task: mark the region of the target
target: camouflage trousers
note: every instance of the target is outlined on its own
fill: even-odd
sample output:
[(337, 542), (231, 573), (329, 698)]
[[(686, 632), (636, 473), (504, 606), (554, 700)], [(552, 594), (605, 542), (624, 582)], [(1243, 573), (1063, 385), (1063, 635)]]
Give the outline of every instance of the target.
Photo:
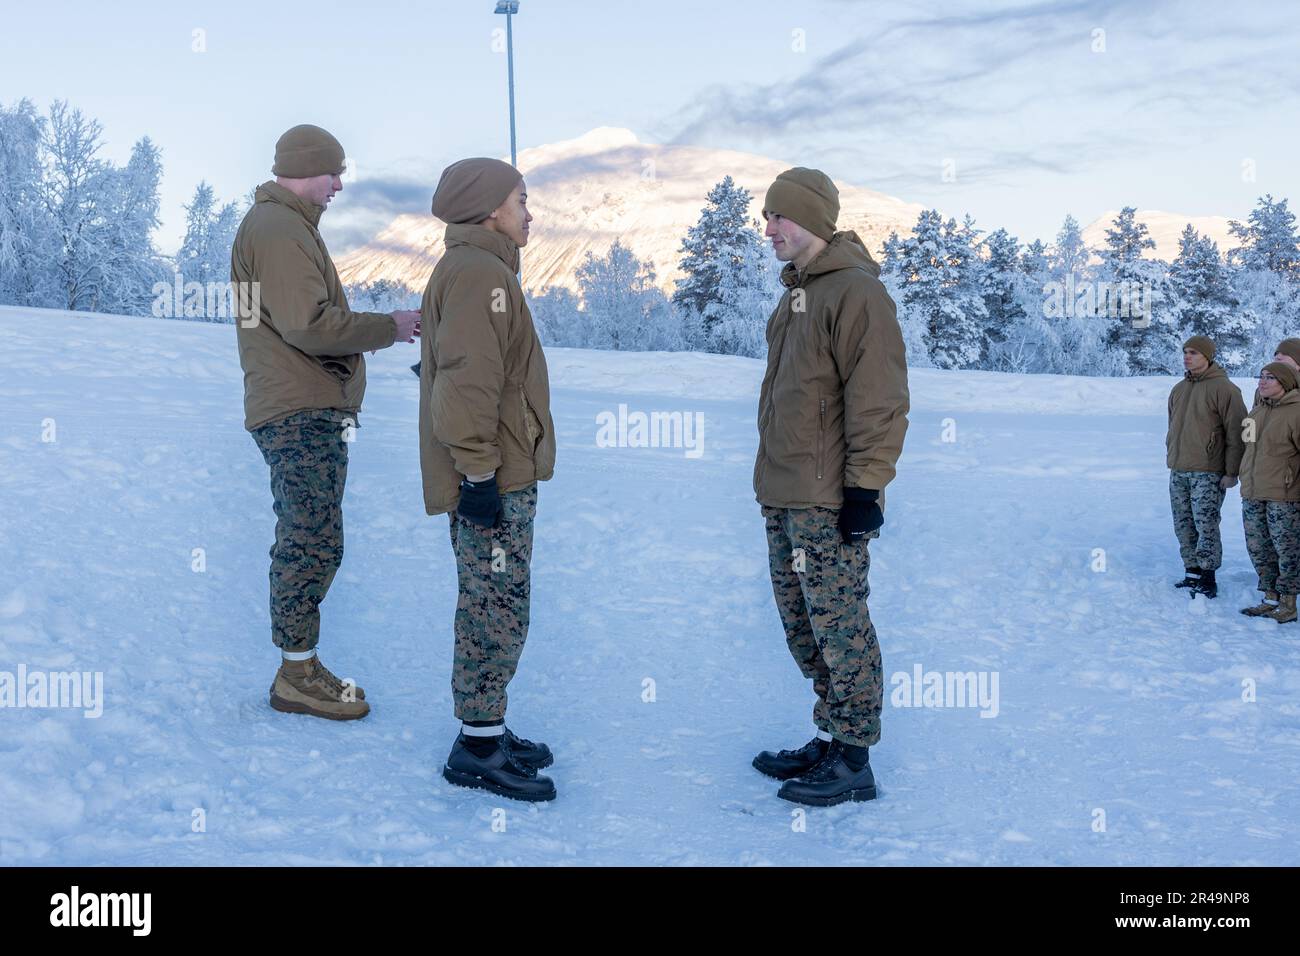
[[(838, 508), (781, 509), (764, 506), (772, 586), (790, 651), (804, 676), (812, 680), (817, 699), (812, 714), (816, 726), (836, 739), (854, 745), (874, 746), (880, 739), (883, 692), (882, 660), (876, 634), (868, 609), (870, 559), (867, 539), (852, 545), (843, 544), (838, 527)], [(867, 538), (879, 537), (874, 531)]]
[(1243, 521), (1248, 552), (1259, 578), (1259, 590), (1288, 594), (1300, 594), (1300, 502), (1271, 501), (1242, 499)]
[(1222, 564), (1222, 548), (1220, 532), (1221, 508), (1225, 493), (1219, 486), (1222, 473), (1170, 470), (1169, 491), (1175, 532), (1178, 539), (1184, 568), (1198, 568), (1202, 570), (1217, 570)]
[(530, 567), (538, 490), (535, 482), (525, 488), (501, 495), (502, 517), (495, 528), (484, 528), (450, 513), (450, 538), (457, 562), (458, 598), (454, 621), (455, 642), (452, 675), (452, 687), (456, 718), (465, 721), (503, 721), (508, 703), (507, 687), (516, 671), (527, 637), (530, 609)]
[(285, 651), (305, 651), (316, 647), (319, 637), (319, 606), (325, 597), (342, 560), (344, 547), (341, 505), (347, 473), (348, 453), (344, 422), (352, 420), (343, 411), (315, 410), (296, 413), (255, 429), (251, 433), (269, 467), (277, 523), (269, 573), (271, 631), (274, 644)]

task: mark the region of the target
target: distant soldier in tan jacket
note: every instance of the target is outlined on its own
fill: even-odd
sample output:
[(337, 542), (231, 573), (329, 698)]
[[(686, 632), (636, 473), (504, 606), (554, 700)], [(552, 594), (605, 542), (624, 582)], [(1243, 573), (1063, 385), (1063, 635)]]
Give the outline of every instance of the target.
[(322, 213), (342, 187), (344, 149), (332, 135), (319, 127), (304, 125), (291, 128), (277, 142), (273, 171), (276, 179), (258, 186), (255, 202), (240, 225), (232, 250), (231, 277), (243, 306), (259, 305), (256, 314), (241, 314), (237, 324), (238, 347), (244, 374), (245, 422), (269, 467), (277, 522), (270, 569), (270, 618), (273, 643), (281, 650), (282, 662), (269, 693), (272, 708), (340, 720), (362, 718), (370, 711), (363, 690), (331, 673), (318, 658), (319, 610), (343, 557), (342, 504), (351, 431), (356, 426), (366, 382), (363, 352), (413, 340), (419, 333), (419, 312), (369, 313), (351, 311), (337, 273), (317, 228)]
[(516, 670), (529, 628), (530, 568), (538, 483), (552, 477), (556, 448), (546, 360), (518, 279), (519, 249), (527, 243), (531, 220), (523, 177), (513, 166), (495, 159), (477, 158), (459, 161), (444, 170), (432, 202), (432, 213), (447, 223), (444, 254), (431, 275), (421, 307), (424, 332), (420, 368), (420, 453), (426, 511), (431, 515), (447, 513), (458, 578), (458, 601), (454, 619), (453, 700), (461, 728), (442, 772), (449, 782), (528, 801), (554, 799), (553, 781), (537, 772), (554, 761), (548, 746), (517, 736), (506, 726), (507, 687)]
[(1257, 401), (1246, 420), (1245, 450), (1240, 469), (1243, 519), (1247, 548), (1259, 578), (1258, 588), (1265, 594), (1260, 604), (1242, 610), (1249, 616), (1269, 616), (1281, 624), (1297, 621), (1296, 597), (1300, 589), (1300, 392), (1297, 371), (1288, 363), (1276, 362), (1266, 365), (1260, 375)]
[(839, 193), (830, 179), (818, 170), (795, 168), (782, 173), (767, 192), (763, 212), (776, 257), (787, 263), (780, 276), (786, 292), (769, 320), (767, 370), (762, 384), (758, 412), (759, 443), (753, 485), (766, 522), (773, 590), (790, 650), (804, 675), (812, 680), (817, 699), (813, 714), (817, 735), (800, 749), (762, 752), (752, 763), (759, 771), (784, 781), (778, 796), (815, 806), (875, 798), (875, 786), (867, 749), (879, 741), (883, 691), (882, 657), (868, 609), (869, 539), (877, 537), (883, 522), (883, 489), (893, 479), (906, 432), (909, 397), (904, 345), (894, 304), (879, 279), (879, 269), (854, 231), (835, 231)]
[(1243, 451), (1241, 427), (1246, 408), (1240, 391), (1229, 379), (1224, 369), (1213, 361), (1216, 349), (1211, 339), (1200, 335), (1189, 338), (1183, 346), (1184, 378), (1172, 388), (1168, 401), (1167, 466), (1170, 470), (1169, 492), (1175, 532), (1178, 539), (1186, 576), (1174, 585), (1213, 598), (1217, 596), (1216, 572), (1222, 561), (1220, 526), (1222, 501), (1227, 490), (1236, 484)]

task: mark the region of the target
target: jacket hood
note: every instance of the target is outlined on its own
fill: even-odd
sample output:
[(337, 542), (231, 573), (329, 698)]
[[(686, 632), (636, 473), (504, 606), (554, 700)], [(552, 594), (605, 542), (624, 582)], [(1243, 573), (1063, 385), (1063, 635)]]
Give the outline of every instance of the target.
[(1211, 361), (1206, 371), (1196, 376), (1189, 371), (1184, 373), (1185, 380), (1196, 382), (1227, 377), (1225, 369), (1220, 365)]
[(273, 181), (268, 181), (257, 187), (255, 194), (255, 203), (273, 203), (285, 206), (299, 214), (310, 223), (313, 227), (317, 227), (325, 209), (303, 199), (288, 189)]
[(445, 244), (448, 251), (457, 246), (468, 245), (487, 251), (498, 257), (516, 274), (519, 270), (519, 246), (507, 236), (485, 226), (468, 224), (448, 224), (445, 234)]
[(1286, 405), (1300, 404), (1300, 387), (1286, 392), (1279, 399), (1270, 399), (1260, 398), (1261, 402), (1272, 407), (1276, 407)]
[(880, 267), (874, 260), (857, 234), (851, 230), (835, 232), (826, 248), (810, 261), (801, 273), (793, 262), (787, 263), (780, 273), (781, 282), (788, 288), (794, 288), (802, 281), (814, 276), (846, 269), (859, 268), (878, 278), (880, 273)]

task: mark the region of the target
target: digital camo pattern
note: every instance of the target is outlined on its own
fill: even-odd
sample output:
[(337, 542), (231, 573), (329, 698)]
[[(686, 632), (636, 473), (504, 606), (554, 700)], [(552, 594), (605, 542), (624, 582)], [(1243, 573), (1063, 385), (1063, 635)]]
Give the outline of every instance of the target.
[(491, 721), (504, 719), (508, 702), (507, 687), (517, 668), (527, 635), (530, 609), (530, 565), (538, 490), (535, 482), (523, 489), (501, 495), (502, 513), (496, 528), (485, 528), (468, 521), (453, 511), (449, 516), (451, 541), (456, 557), (459, 593), (454, 622), (455, 643), (452, 677), (453, 696), (457, 718), (464, 721)]
[(764, 506), (771, 576), (775, 599), (792, 655), (805, 676), (812, 680), (817, 697), (813, 717), (816, 727), (849, 744), (871, 746), (880, 740), (883, 691), (882, 661), (877, 636), (868, 611), (869, 539), (879, 536), (878, 530), (852, 546), (843, 543), (838, 526), (838, 508), (783, 509)]
[(1243, 521), (1248, 552), (1259, 578), (1259, 590), (1295, 595), (1300, 591), (1300, 502), (1290, 502), (1244, 499), (1242, 503)]
[(277, 520), (275, 542), (270, 551), (270, 612), (273, 643), (286, 651), (304, 651), (316, 647), (319, 637), (319, 608), (341, 563), (344, 547), (341, 505), (347, 473), (348, 451), (345, 434), (351, 419), (342, 411), (329, 409), (298, 412), (257, 428), (251, 433), (268, 465)]
[(1179, 542), (1182, 561), (1186, 569), (1217, 570), (1222, 564), (1222, 548), (1220, 530), (1221, 508), (1225, 493), (1218, 484), (1223, 477), (1220, 473), (1170, 470), (1169, 490), (1175, 532)]

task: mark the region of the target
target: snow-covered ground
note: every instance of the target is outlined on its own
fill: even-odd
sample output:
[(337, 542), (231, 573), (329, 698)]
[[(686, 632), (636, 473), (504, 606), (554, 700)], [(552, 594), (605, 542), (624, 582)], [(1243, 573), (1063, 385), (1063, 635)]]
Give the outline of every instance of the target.
[[(371, 386), (351, 459), (346, 506), (347, 559), (324, 606), (323, 659), (365, 686), (374, 711), (365, 721), (342, 724), (274, 713), (265, 702), (277, 659), (268, 634), (265, 573), (274, 520), (265, 465), (242, 425), (241, 378), (231, 326), (0, 309), (0, 670), (103, 672), (103, 716), (67, 709), (0, 709), (0, 864), (368, 864), (1293, 864), (1300, 861), (1300, 627), (1241, 617), (1255, 582), (1243, 547), (1237, 491), (1224, 507), (1225, 559), (1218, 601), (1194, 600), (1170, 587), (1181, 571), (1168, 513), (1163, 438), (1168, 379), (1110, 380), (913, 371), (911, 431), (888, 502), (885, 535), (872, 545), (872, 610), (881, 638), (889, 694), (913, 670), (997, 675), (997, 707), (904, 707), (887, 699), (882, 743), (872, 753), (881, 799), (799, 814), (748, 763), (758, 749), (799, 745), (810, 736), (811, 692), (787, 654), (768, 583), (763, 526), (751, 490), (759, 362), (716, 356), (550, 351), (559, 452), (556, 478), (542, 487), (536, 530), (533, 630), (511, 693), (511, 726), (556, 750), (557, 802), (530, 806), (447, 785), (438, 773), (455, 732), (448, 689), (455, 573), (444, 518), (423, 515), (417, 462), (415, 348), (395, 347), (371, 359)], [(597, 447), (597, 414), (629, 410), (703, 412), (705, 451)]]

